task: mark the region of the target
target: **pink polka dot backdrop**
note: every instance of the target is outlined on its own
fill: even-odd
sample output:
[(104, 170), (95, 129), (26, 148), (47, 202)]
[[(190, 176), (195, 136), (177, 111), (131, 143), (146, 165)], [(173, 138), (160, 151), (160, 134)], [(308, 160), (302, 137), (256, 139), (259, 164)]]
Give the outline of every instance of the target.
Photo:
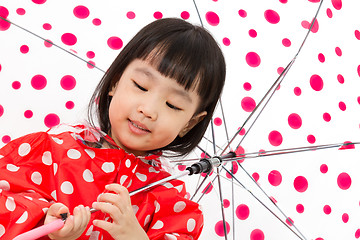
[[(360, 4), (355, 1), (328, 0), (323, 2), (321, 9), (308, 37), (294, 64), (255, 122), (256, 115), (250, 118), (229, 147), (239, 156), (253, 152), (252, 158), (248, 157), (225, 165), (243, 185), (236, 183), (230, 174), (220, 170), (226, 234), (223, 225), (218, 180), (214, 180), (215, 172), (207, 179), (194, 199), (202, 205), (205, 217), (204, 231), (200, 239), (224, 239), (225, 233), (228, 239), (262, 240), (267, 239), (301, 239), (303, 234), (307, 239), (360, 239), (360, 197), (358, 193), (360, 178), (358, 173), (360, 154), (358, 145), (349, 145), (317, 151), (319, 145), (360, 141), (360, 22), (358, 15)], [(80, 123), (86, 118), (87, 104), (95, 87), (108, 67), (122, 48), (141, 27), (157, 18), (178, 17), (193, 23), (201, 24), (192, 1), (115, 1), (90, 1), (2, 0), (0, 4), (0, 16), (9, 20), (15, 24), (0, 19), (0, 146), (18, 137), (31, 132), (43, 131), (60, 123)], [(319, 6), (320, 0), (303, 0), (291, 1), (283, 0), (241, 1), (203, 0), (197, 2), (203, 24), (214, 36), (223, 50), (227, 65), (227, 80), (221, 103), (214, 116), (215, 143), (219, 154), (228, 143), (227, 136), (232, 137), (256, 108), (265, 94), (296, 54), (304, 39)], [(192, 196), (204, 175), (183, 178)], [(284, 148), (312, 147), (310, 151), (281, 155), (275, 154)], [(200, 145), (213, 155), (212, 138), (210, 128)], [(197, 149), (188, 159), (204, 156)], [(275, 207), (274, 202), (285, 213), (288, 219)], [(176, 171), (184, 170), (184, 166), (176, 166)], [(267, 208), (276, 214), (282, 221), (278, 220)], [(254, 196), (265, 204), (266, 209)]]

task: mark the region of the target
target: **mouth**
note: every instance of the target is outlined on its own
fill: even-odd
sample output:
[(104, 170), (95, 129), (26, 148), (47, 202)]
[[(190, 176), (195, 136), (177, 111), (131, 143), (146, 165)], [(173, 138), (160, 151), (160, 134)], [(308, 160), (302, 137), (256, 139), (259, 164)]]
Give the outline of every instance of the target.
[(129, 126), (133, 132), (138, 133), (149, 133), (151, 132), (145, 125), (140, 123), (140, 122), (129, 120), (131, 119), (128, 119), (129, 125)]

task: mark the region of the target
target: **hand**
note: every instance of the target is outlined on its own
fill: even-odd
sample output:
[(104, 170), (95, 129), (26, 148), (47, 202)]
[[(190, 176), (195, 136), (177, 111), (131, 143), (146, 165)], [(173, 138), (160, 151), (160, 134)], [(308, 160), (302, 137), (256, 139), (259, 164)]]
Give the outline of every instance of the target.
[(109, 191), (113, 193), (104, 193), (99, 196), (97, 202), (93, 203), (92, 207), (110, 215), (113, 221), (112, 223), (101, 220), (94, 220), (93, 222), (94, 226), (96, 226), (106, 231), (116, 240), (133, 240), (131, 239), (138, 240), (142, 239), (147, 240), (149, 239), (137, 220), (132, 207), (130, 197), (128, 192), (126, 188), (118, 184), (111, 184), (104, 187)]
[(45, 221), (44, 223), (46, 224), (61, 218), (60, 214), (67, 213), (68, 217), (65, 222), (64, 227), (48, 235), (50, 239), (65, 240), (71, 240), (79, 238), (85, 230), (90, 220), (91, 213), (89, 207), (85, 207), (81, 205), (74, 208), (73, 215), (69, 215), (69, 210), (64, 204), (60, 203), (55, 203), (50, 206), (46, 215)]

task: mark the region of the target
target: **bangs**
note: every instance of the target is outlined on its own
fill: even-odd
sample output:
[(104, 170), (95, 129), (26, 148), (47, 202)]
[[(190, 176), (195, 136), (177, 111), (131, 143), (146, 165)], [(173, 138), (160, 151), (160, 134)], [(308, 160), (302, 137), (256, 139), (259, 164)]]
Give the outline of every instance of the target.
[(174, 79), (179, 84), (185, 88), (185, 90), (195, 90), (201, 98), (205, 97), (206, 93), (205, 89), (201, 89), (201, 85), (208, 85), (206, 84), (201, 84), (204, 78), (205, 67), (204, 62), (201, 58), (203, 58), (206, 51), (201, 52), (201, 47), (194, 41), (189, 41), (189, 38), (194, 38), (193, 35), (188, 36), (188, 32), (182, 32), (184, 33), (174, 36), (168, 36), (168, 38), (154, 47), (150, 47), (143, 52), (143, 53), (139, 58), (145, 61), (147, 61), (164, 76)]

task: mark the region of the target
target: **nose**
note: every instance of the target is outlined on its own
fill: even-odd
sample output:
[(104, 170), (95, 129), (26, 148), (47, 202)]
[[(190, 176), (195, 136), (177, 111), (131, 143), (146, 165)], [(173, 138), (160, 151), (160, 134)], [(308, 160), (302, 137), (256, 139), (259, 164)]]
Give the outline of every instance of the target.
[(145, 117), (150, 119), (154, 121), (155, 120), (157, 120), (158, 116), (158, 109), (155, 102), (150, 100), (146, 100), (139, 104), (138, 109), (137, 109), (139, 113), (143, 114)]

